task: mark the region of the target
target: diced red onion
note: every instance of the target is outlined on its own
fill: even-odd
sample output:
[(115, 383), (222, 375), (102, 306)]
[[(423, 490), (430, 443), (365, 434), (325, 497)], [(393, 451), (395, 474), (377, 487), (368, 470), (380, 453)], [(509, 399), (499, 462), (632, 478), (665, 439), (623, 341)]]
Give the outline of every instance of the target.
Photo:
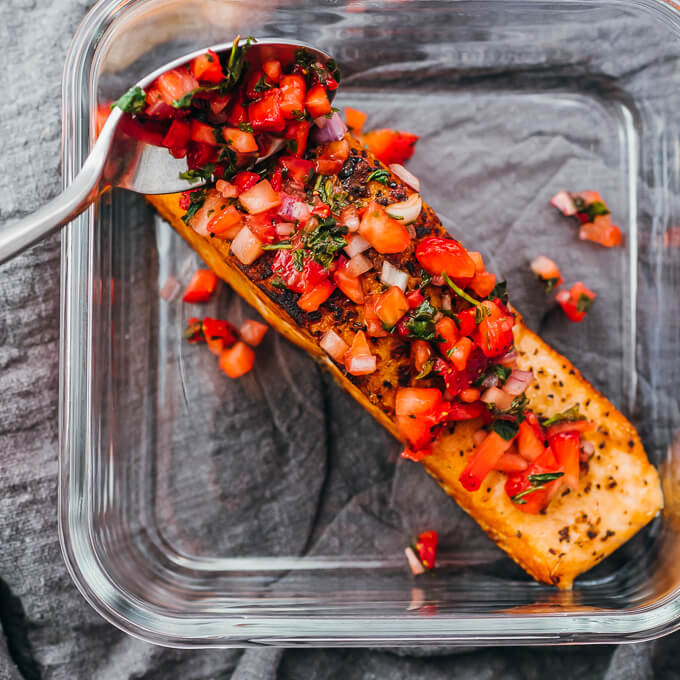
[(377, 364), (377, 359), (375, 355), (364, 355), (358, 356), (351, 357), (347, 363), (347, 370), (354, 375), (360, 375), (372, 373), (376, 370)]
[(311, 215), (311, 208), (307, 203), (293, 196), (282, 194), (282, 198), (280, 206), (278, 208), (277, 214), (287, 220), (296, 221), (307, 221)]
[(351, 239), (347, 246), (344, 249), (348, 256), (351, 258), (358, 254), (363, 252), (370, 248), (370, 243), (366, 239), (356, 233)]
[(253, 263), (262, 253), (261, 242), (248, 228), (244, 226), (231, 243), (231, 250), (234, 254), (243, 264), (248, 265)]
[(349, 274), (353, 276), (359, 276), (373, 268), (373, 265), (371, 261), (362, 254), (357, 254), (347, 262), (346, 269)]
[(534, 379), (533, 373), (530, 371), (525, 371), (516, 369), (515, 368), (507, 379), (503, 387), (504, 391), (513, 396), (517, 396), (524, 393)]
[(473, 435), (473, 442), (476, 448), (484, 441), (489, 433), (482, 429), (476, 431)]
[(481, 387), (485, 389), (498, 386), (500, 382), (499, 376), (495, 372), (485, 376), (482, 382)]
[(357, 209), (353, 206), (349, 206), (341, 212), (338, 218), (338, 224), (347, 228), (349, 232), (354, 232), (358, 231), (360, 223), (359, 215)]
[(409, 567), (411, 571), (414, 575), (419, 575), (424, 573), (425, 569), (421, 562), (413, 550), (409, 545), (404, 551), (406, 556)]
[(334, 330), (330, 330), (325, 333), (320, 342), (320, 347), (330, 355), (334, 359), (340, 363), (343, 363), (345, 354), (350, 348)]
[(289, 236), (294, 233), (295, 229), (295, 224), (290, 222), (283, 222), (276, 225), (276, 232), (278, 236), (284, 237)]
[(315, 123), (317, 127), (313, 130), (312, 135), (313, 141), (319, 144), (322, 144), (343, 139), (347, 132), (347, 128), (344, 122), (337, 112), (334, 112), (330, 119), (323, 117), (315, 119)]
[(481, 399), (484, 403), (493, 404), (500, 410), (507, 410), (510, 406), (514, 398), (513, 396), (502, 390), (497, 387), (491, 387), (482, 394)]
[(159, 292), (160, 297), (166, 302), (170, 302), (176, 295), (180, 289), (180, 285), (173, 275), (170, 275)]
[(447, 293), (443, 293), (441, 297), (441, 309), (448, 311), (452, 311), (452, 301), (451, 296)]
[(506, 367), (515, 368), (518, 356), (517, 351), (513, 349), (497, 360), (497, 363)]
[(412, 194), (407, 200), (389, 205), (385, 209), (388, 215), (401, 221), (406, 225), (410, 224), (416, 220), (422, 211), (422, 198), (417, 194)]
[(431, 284), (435, 286), (443, 286), (445, 282), (445, 281), (442, 275), (433, 275), (431, 279)]
[(408, 273), (402, 271), (394, 267), (389, 261), (385, 260), (382, 267), (381, 278), (382, 283), (388, 286), (397, 286), (403, 291), (405, 291), (407, 286), (409, 277)]
[(395, 163), (388, 166), (393, 173), (407, 185), (417, 192), (420, 192), (420, 180), (402, 165)]

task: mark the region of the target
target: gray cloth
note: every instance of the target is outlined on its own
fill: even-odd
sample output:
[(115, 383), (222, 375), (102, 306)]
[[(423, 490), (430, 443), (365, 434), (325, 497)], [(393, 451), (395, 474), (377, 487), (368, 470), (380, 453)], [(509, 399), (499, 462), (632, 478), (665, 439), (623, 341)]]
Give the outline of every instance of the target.
[[(0, 637), (0, 680), (21, 678), (122, 680), (131, 678), (266, 680), (276, 678), (355, 679), (534, 678), (564, 675), (585, 679), (678, 678), (680, 663), (674, 649), (678, 635), (650, 643), (621, 647), (457, 649), (447, 647), (379, 650), (339, 649), (178, 651), (155, 647), (126, 636), (96, 615), (75, 589), (63, 563), (57, 537), (56, 503), (59, 300), (59, 237), (52, 237), (0, 269), (0, 504), (0, 621), (4, 635)], [(91, 3), (80, 0), (10, 0), (0, 4), (0, 43), (3, 47), (3, 67), (0, 71), (0, 140), (0, 222), (6, 222), (34, 209), (59, 191), (60, 76), (68, 41)], [(415, 486), (411, 480), (418, 471), (415, 467), (397, 466), (397, 475), (386, 456), (344, 463), (340, 451), (330, 469), (314, 469), (314, 477), (326, 476), (324, 495), (319, 507), (306, 507), (295, 547), (328, 553), (345, 537), (348, 523), (361, 523), (362, 530), (353, 533), (350, 549), (379, 548), (377, 537), (392, 549), (402, 538), (408, 520), (399, 516), (399, 499), (415, 488), (419, 493), (408, 498), (436, 523), (445, 509), (450, 518), (443, 531), (486, 542), (480, 531), (431, 486)], [(520, 226), (549, 196), (549, 185), (539, 177), (548, 160), (563, 155), (565, 163), (556, 184), (588, 178), (592, 159), (588, 152), (566, 139), (546, 150), (538, 139), (515, 140), (522, 156), (535, 158), (528, 171), (536, 173), (538, 192), (534, 204), (512, 194), (511, 166), (490, 168), (461, 163), (468, 170), (457, 177), (459, 192), (473, 194), (485, 180), (502, 187), (506, 173), (507, 191), (488, 202), (482, 215), (472, 212), (478, 201), (452, 203), (448, 217), (455, 224), (472, 224), (502, 215), (497, 231), (488, 230), (487, 251), (499, 253), (512, 237), (522, 238)], [(329, 381), (317, 376), (308, 379), (316, 397), (325, 396), (329, 410), (357, 426), (355, 431), (336, 420), (331, 425), (334, 433), (357, 437), (366, 432), (388, 452), (396, 452), (396, 444)], [(272, 531), (270, 549), (289, 550), (294, 519), (273, 507), (272, 514), (283, 523), (280, 533)], [(564, 319), (528, 305), (530, 326), (546, 325), (557, 332)], [(604, 362), (593, 380), (602, 385), (616, 381), (614, 362)], [(455, 150), (462, 158), (480, 156), (473, 134)], [(436, 132), (423, 120), (423, 145), (437, 145)], [(505, 274), (522, 291), (523, 263)], [(583, 347), (603, 333), (601, 328), (584, 326)], [(424, 153), (413, 161), (417, 173), (437, 156)], [(394, 534), (385, 531), (385, 511), (396, 511)], [(277, 350), (296, 358), (300, 353), (276, 339)], [(585, 258), (579, 270), (569, 272), (572, 280), (593, 267)], [(602, 291), (599, 303), (605, 305), (617, 291)], [(381, 107), (375, 104), (373, 122), (378, 125)], [(645, 65), (641, 54), (631, 69)], [(662, 61), (658, 68), (678, 68)], [(532, 256), (530, 243), (520, 244)], [(564, 247), (572, 242), (565, 234)]]

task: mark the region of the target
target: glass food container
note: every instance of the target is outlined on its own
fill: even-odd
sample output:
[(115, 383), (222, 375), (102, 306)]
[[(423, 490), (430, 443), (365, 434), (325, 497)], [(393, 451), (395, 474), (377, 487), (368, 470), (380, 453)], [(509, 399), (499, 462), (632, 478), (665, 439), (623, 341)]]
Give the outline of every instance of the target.
[[(570, 1), (375, 1), (103, 0), (86, 17), (72, 42), (64, 75), (63, 174), (68, 185), (92, 146), (97, 105), (115, 98), (143, 75), (185, 52), (232, 39), (235, 34), (305, 40), (337, 57), (345, 77), (335, 105), (353, 105), (369, 113), (369, 127), (397, 127), (422, 136), (409, 167), (422, 181), (424, 197), (463, 241), (475, 244), (508, 279), (514, 304), (547, 340), (570, 358), (635, 424), (663, 480), (665, 510), (649, 526), (565, 593), (534, 583), (415, 464), (399, 459), (400, 446), (297, 349), (271, 331), (258, 351), (255, 372), (238, 381), (227, 380), (208, 351), (183, 343), (182, 332), (192, 308), (158, 294), (168, 280), (186, 284), (199, 259), (139, 196), (114, 190), (63, 232), (61, 277), (60, 526), (64, 556), (79, 590), (100, 614), (125, 631), (154, 643), (176, 646), (283, 645), (549, 644), (638, 641), (674, 631), (680, 611), (679, 508), (680, 448), (672, 438), (680, 420), (677, 300), (680, 271), (679, 13), (674, 5), (660, 0)], [(582, 242), (546, 202), (558, 189), (602, 191), (625, 235), (625, 248), (610, 251)], [(569, 277), (595, 283), (599, 298), (586, 323), (570, 326), (530, 277), (528, 259), (550, 247), (557, 260), (567, 259)], [(432, 527), (441, 533), (440, 563), (435, 573), (413, 578), (402, 551), (415, 533)], [(225, 285), (201, 315), (256, 318)]]

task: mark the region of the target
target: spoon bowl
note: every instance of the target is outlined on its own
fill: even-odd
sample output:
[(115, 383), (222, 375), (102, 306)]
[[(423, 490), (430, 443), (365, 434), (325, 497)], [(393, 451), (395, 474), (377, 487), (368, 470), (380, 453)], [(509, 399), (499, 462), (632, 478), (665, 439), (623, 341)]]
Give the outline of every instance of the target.
[[(72, 183), (60, 194), (34, 213), (11, 224), (0, 232), (0, 264), (10, 259), (53, 231), (65, 225), (89, 207), (105, 189), (116, 187), (144, 194), (158, 194), (175, 193), (202, 186), (207, 180), (190, 181), (179, 176), (188, 169), (186, 158), (179, 159), (172, 156), (167, 148), (149, 144), (126, 133), (120, 123), (126, 113), (114, 106), (82, 168)], [(293, 62), (297, 50), (304, 49), (315, 57), (317, 61), (326, 64), (331, 58), (328, 54), (303, 42), (263, 39), (250, 44), (243, 59), (250, 66), (258, 66), (268, 59), (277, 59), (283, 63)], [(187, 63), (210, 50), (219, 54), (231, 50), (235, 43), (229, 41), (190, 53), (172, 61), (144, 77), (135, 85), (144, 89), (165, 72)], [(264, 155), (257, 158), (253, 164), (260, 162), (278, 151), (283, 144), (274, 142)], [(247, 41), (242, 40), (237, 44), (242, 47)], [(330, 91), (328, 95), (331, 100), (335, 92)]]

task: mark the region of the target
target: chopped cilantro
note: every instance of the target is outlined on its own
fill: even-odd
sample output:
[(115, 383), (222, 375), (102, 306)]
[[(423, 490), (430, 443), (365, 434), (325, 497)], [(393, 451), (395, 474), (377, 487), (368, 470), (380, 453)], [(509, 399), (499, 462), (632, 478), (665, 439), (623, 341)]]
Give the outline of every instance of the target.
[(510, 441), (518, 434), (519, 428), (518, 423), (512, 420), (498, 419), (493, 422), (491, 429), (493, 431), (506, 441)]
[(310, 52), (304, 48), (299, 48), (295, 53), (295, 60), (297, 64), (305, 68), (309, 68), (316, 61), (316, 57)]
[(579, 312), (588, 312), (592, 306), (594, 299), (584, 293), (580, 293), (576, 306)]
[(545, 285), (545, 293), (549, 293), (556, 287), (559, 282), (559, 277), (554, 277), (547, 279), (541, 279)]
[(137, 86), (130, 89), (115, 102), (111, 107), (112, 108), (117, 107), (126, 113), (132, 114), (139, 113), (144, 109), (146, 102), (146, 93), (141, 87)]
[(548, 426), (563, 422), (571, 422), (586, 419), (581, 414), (579, 410), (580, 406), (578, 402), (568, 409), (555, 415), (550, 418), (545, 420), (541, 423), (543, 427), (548, 427)]
[(513, 502), (521, 505), (526, 503), (524, 497), (540, 489), (544, 488), (545, 484), (556, 480), (563, 476), (564, 472), (557, 472), (553, 473), (546, 473), (531, 475), (527, 476), (531, 486), (523, 491), (511, 497), (510, 500)]
[(203, 205), (205, 201), (207, 193), (206, 189), (198, 189), (190, 192), (189, 197), (189, 206), (185, 214), (182, 218), (185, 223), (188, 224), (190, 220)]
[(488, 297), (489, 300), (494, 300), (499, 298), (503, 304), (507, 304), (508, 300), (507, 285), (507, 281), (504, 280), (497, 283), (492, 291)]
[(337, 225), (335, 219), (331, 218), (319, 219), (318, 224), (314, 230), (305, 236), (304, 241), (305, 245), (311, 252), (313, 258), (327, 269), (329, 268), (336, 254), (346, 246), (347, 242), (343, 235), (347, 233), (347, 228)]
[(432, 277), (429, 273), (422, 269), (421, 270), (420, 274), (421, 282), (419, 288), (421, 289), (425, 287), (431, 283)]
[(436, 309), (427, 298), (412, 312), (410, 317), (406, 323), (406, 328), (408, 329), (410, 336), (429, 341), (435, 340), (435, 325), (434, 318), (437, 313)]
[(302, 272), (304, 268), (304, 264), (305, 252), (303, 249), (298, 249), (293, 252), (293, 266), (297, 271)]
[(208, 164), (199, 169), (191, 169), (179, 174), (179, 178), (189, 181), (191, 183), (202, 180), (209, 181), (211, 178), (215, 170), (215, 164)]
[(238, 126), (240, 130), (246, 132), (253, 133), (253, 129), (252, 125), (248, 122), (239, 122)]
[(369, 174), (365, 181), (375, 181), (385, 185), (387, 184), (390, 178), (390, 174), (387, 170), (381, 169), (377, 169)]

